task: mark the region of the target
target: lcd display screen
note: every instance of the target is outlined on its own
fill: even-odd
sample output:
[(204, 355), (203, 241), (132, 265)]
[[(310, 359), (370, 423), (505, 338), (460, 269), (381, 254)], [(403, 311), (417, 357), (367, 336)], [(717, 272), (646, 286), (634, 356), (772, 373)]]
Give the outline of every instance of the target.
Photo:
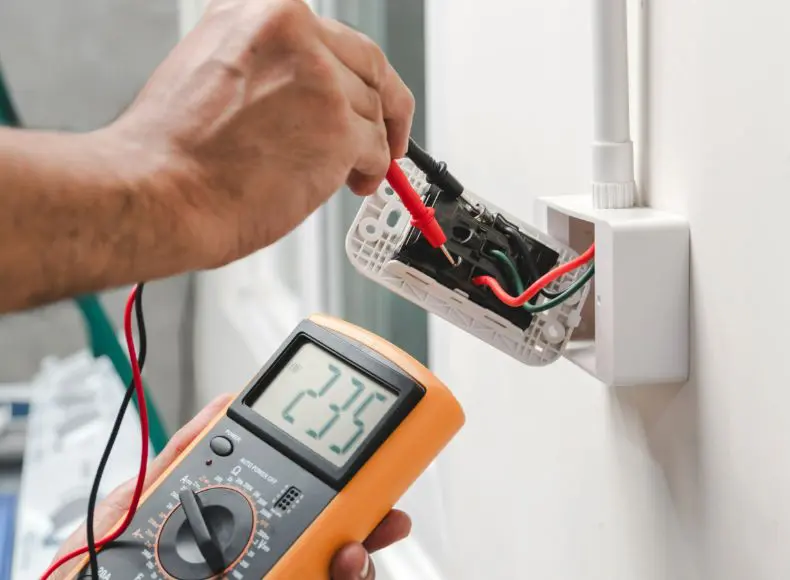
[(397, 395), (315, 344), (306, 341), (296, 352), (250, 408), (293, 438), (336, 466), (343, 467), (381, 422), (397, 400)]

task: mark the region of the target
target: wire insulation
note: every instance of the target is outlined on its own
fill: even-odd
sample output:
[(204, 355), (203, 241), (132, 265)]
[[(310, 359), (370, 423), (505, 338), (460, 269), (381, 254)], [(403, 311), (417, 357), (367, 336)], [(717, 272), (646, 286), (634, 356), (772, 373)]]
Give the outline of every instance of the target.
[[(130, 506), (122, 523), (112, 532), (95, 544), (97, 549), (117, 539), (128, 527), (133, 519), (141, 497), (145, 481), (149, 451), (149, 429), (146, 403), (134, 340), (132, 325), (132, 311), (135, 304), (137, 292), (142, 285), (138, 285), (133, 288), (127, 301), (124, 316), (124, 329), (133, 375), (134, 392), (137, 398), (141, 428), (141, 451), (140, 464), (136, 483)], [(41, 580), (46, 580), (61, 566), (72, 559), (88, 552), (88, 547), (84, 546), (65, 555), (52, 564), (42, 575)]]
[[(539, 269), (531, 250), (518, 228), (499, 213), (495, 218), (495, 225), (498, 225), (506, 235), (510, 237), (516, 245), (522, 261), (530, 276), (531, 280), (537, 280), (540, 276)], [(542, 288), (540, 292), (545, 297), (550, 299), (559, 297), (562, 292), (553, 292)]]
[[(587, 270), (564, 290), (559, 292), (555, 296), (540, 304), (536, 305), (526, 303), (521, 307), (531, 313), (538, 313), (546, 311), (560, 305), (566, 301), (583, 287), (594, 276), (594, 263), (591, 262)], [(505, 254), (498, 250), (493, 250), (490, 254), (506, 265), (510, 273), (517, 293), (520, 294), (524, 292), (524, 285), (520, 275), (513, 261)]]
[(449, 171), (446, 163), (435, 160), (433, 157), (420, 147), (414, 139), (410, 137), (407, 152), (407, 156), (425, 175), (428, 183), (435, 185), (441, 189), (443, 193), (455, 198), (461, 196), (464, 191), (463, 185)]
[(512, 307), (520, 307), (528, 302), (544, 288), (559, 278), (571, 271), (590, 262), (594, 258), (595, 250), (595, 245), (593, 244), (582, 254), (573, 260), (561, 265), (544, 275), (531, 285), (526, 291), (515, 297), (507, 293), (495, 279), (489, 276), (479, 276), (472, 279), (473, 283), (477, 285), (488, 287), (496, 296), (500, 301)]
[(537, 280), (540, 276), (540, 272), (528, 245), (519, 232), (515, 225), (506, 220), (501, 214), (497, 214), (495, 218), (495, 225), (499, 225), (504, 233), (511, 238), (516, 245), (518, 250), (522, 257), (529, 274), (533, 280)]
[[(101, 481), (112, 451), (119, 433), (126, 412), (134, 394), (134, 382), (130, 381), (124, 395), (123, 400), (115, 419), (110, 436), (104, 450), (95, 475), (89, 499), (87, 519), (87, 544), (90, 564), (91, 580), (98, 580), (98, 571), (97, 548), (94, 533), (94, 515)], [(143, 296), (144, 284), (140, 284), (135, 295), (135, 310), (140, 346), (138, 358), (138, 363), (141, 373), (144, 366), (147, 353), (147, 335), (143, 307)]]

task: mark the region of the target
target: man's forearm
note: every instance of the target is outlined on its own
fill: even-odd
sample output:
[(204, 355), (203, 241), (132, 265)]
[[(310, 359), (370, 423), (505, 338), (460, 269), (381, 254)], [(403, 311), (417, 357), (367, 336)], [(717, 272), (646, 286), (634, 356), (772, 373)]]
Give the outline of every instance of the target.
[(167, 155), (133, 150), (132, 145), (105, 132), (81, 135), (54, 134), (2, 129), (0, 133), (0, 197), (2, 204), (0, 215), (0, 312), (34, 306), (77, 294), (172, 274), (202, 265), (200, 251), (194, 244), (196, 224), (186, 213), (184, 183), (178, 183), (173, 170), (167, 167)]
[(306, 3), (289, 0), (241, 1), (208, 2), (202, 19), (154, 73), (129, 109), (108, 129), (82, 136), (0, 131), (0, 312), (26, 307), (93, 290), (224, 264), (267, 246), (287, 234), (345, 183), (358, 195), (372, 194), (384, 178), (391, 160), (406, 153), (415, 100), (382, 51), (369, 38), (341, 24), (317, 16)]

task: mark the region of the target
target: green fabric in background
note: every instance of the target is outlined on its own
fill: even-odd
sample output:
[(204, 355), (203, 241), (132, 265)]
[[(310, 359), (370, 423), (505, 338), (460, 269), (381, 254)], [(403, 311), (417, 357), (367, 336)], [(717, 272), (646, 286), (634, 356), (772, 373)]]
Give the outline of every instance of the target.
[(9, 126), (19, 126), (19, 119), (6, 89), (1, 68), (0, 71), (0, 125)]
[[(107, 356), (111, 361), (124, 384), (128, 384), (132, 377), (131, 365), (126, 352), (119, 343), (116, 332), (97, 295), (88, 295), (75, 299), (87, 327), (90, 343), (94, 356)], [(151, 444), (155, 453), (159, 454), (168, 442), (168, 436), (147, 385), (145, 389), (149, 418), (149, 431)], [(1, 70), (0, 71), (0, 126), (20, 127), (21, 123), (6, 87)]]

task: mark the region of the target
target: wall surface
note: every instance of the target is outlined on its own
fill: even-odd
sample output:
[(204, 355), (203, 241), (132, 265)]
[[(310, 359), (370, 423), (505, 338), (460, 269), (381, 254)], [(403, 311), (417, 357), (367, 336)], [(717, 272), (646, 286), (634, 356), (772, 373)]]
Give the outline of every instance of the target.
[[(454, 388), (468, 411), (468, 427), (439, 462), (447, 517), (447, 552), (439, 557), (445, 577), (455, 580), (557, 579), (644, 580), (779, 580), (790, 576), (790, 371), (785, 358), (789, 312), (766, 303), (742, 305), (749, 298), (741, 281), (748, 280), (764, 288), (782, 282), (759, 274), (783, 263), (784, 249), (777, 243), (790, 209), (790, 35), (790, 5), (781, 2), (720, 0), (629, 2), (634, 25), (648, 9), (651, 24), (632, 43), (636, 87), (634, 119), (641, 141), (640, 186), (652, 205), (689, 216), (692, 236), (692, 379), (681, 387), (609, 390), (564, 361), (545, 370), (525, 368), (440, 321), (432, 321), (433, 368)], [(529, 219), (535, 197), (588, 191), (590, 120), (589, 3), (572, 0), (490, 0), (484, 7), (477, 0), (429, 1), (429, 146), (459, 173), (470, 189)]]

